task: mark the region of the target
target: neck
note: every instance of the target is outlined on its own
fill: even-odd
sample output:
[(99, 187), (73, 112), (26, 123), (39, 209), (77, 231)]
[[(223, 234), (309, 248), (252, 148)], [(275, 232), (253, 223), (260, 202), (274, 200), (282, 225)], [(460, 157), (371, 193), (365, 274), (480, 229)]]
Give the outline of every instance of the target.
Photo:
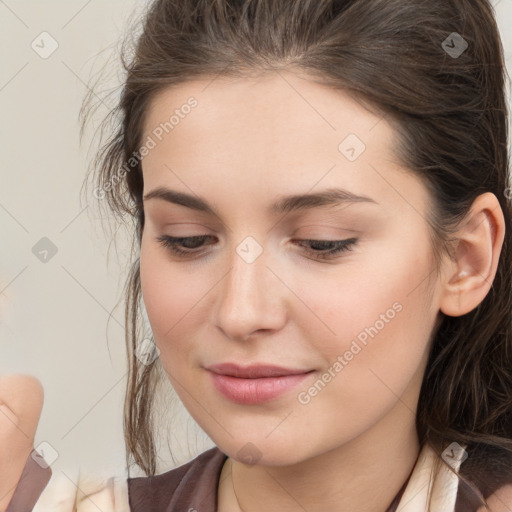
[(228, 457), (222, 471), (219, 489), (219, 512), (259, 512), (278, 509), (282, 512), (297, 512), (302, 511), (317, 512), (328, 510), (339, 512), (346, 511), (385, 512), (409, 477), (417, 459), (420, 448), (417, 436), (414, 414), (401, 401), (377, 424), (357, 438), (341, 446), (295, 464), (287, 466), (249, 466)]

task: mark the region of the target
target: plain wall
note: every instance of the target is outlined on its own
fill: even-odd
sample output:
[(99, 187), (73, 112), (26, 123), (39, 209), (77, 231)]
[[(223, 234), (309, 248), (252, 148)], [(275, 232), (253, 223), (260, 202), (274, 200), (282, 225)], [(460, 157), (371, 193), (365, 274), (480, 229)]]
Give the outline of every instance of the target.
[[(116, 57), (115, 49), (129, 16), (144, 9), (145, 3), (125, 0), (35, 1), (9, 0), (0, 4), (1, 65), (0, 70), (1, 153), (0, 226), (2, 250), (0, 256), (0, 374), (15, 372), (32, 374), (40, 379), (45, 389), (45, 401), (35, 444), (48, 441), (60, 456), (51, 467), (57, 472), (79, 464), (83, 469), (108, 474), (122, 472), (125, 457), (122, 426), (122, 409), (126, 379), (123, 316), (122, 292), (129, 244), (114, 246), (102, 228), (96, 206), (80, 201), (80, 190), (94, 151), (90, 132), (80, 148), (78, 113), (88, 86), (106, 58)], [(175, 408), (178, 426), (171, 434), (174, 463), (164, 449), (159, 468), (160, 472), (187, 460), (213, 445), (180, 404)], [(495, 1), (509, 70), (512, 56), (512, 0)], [(39, 242), (44, 237), (48, 238), (58, 251), (44, 263), (33, 253), (47, 249), (48, 241)], [(31, 46), (34, 40), (40, 52), (49, 51), (52, 41), (41, 32), (48, 32), (58, 44), (57, 51), (43, 59)], [(100, 119), (113, 105), (114, 96), (97, 111)], [(118, 85), (114, 68), (109, 66), (113, 89)]]

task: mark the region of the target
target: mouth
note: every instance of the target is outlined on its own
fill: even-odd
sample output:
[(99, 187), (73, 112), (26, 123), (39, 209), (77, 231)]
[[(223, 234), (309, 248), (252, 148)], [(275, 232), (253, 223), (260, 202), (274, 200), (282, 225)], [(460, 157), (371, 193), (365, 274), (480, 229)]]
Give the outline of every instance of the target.
[(231, 363), (226, 363), (218, 365), (213, 365), (206, 368), (210, 373), (215, 388), (225, 397), (231, 401), (239, 404), (252, 405), (270, 401), (285, 393), (305, 380), (314, 370), (285, 368), (271, 365), (255, 365), (244, 367)]

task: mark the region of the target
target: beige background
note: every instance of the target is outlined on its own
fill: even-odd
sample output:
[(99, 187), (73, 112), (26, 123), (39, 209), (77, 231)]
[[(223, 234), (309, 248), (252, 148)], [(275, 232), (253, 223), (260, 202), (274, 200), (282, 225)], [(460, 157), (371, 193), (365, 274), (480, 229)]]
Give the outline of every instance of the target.
[[(122, 241), (115, 247), (102, 229), (96, 206), (81, 201), (80, 189), (94, 150), (90, 131), (83, 146), (79, 147), (77, 114), (88, 85), (99, 72), (107, 58), (116, 64), (116, 48), (129, 17), (141, 12), (146, 2), (130, 0), (50, 0), (44, 1), (0, 0), (1, 65), (0, 70), (0, 174), (0, 236), (0, 373), (18, 372), (34, 374), (45, 387), (45, 402), (35, 444), (48, 442), (59, 455), (52, 467), (55, 473), (79, 465), (86, 470), (108, 474), (122, 473), (124, 465), (124, 447), (122, 429), (122, 406), (126, 372), (124, 361), (123, 300), (122, 294), (127, 245)], [(184, 462), (213, 444), (179, 404), (176, 408), (177, 426), (171, 435), (171, 448), (177, 464)], [(495, 1), (509, 70), (512, 64), (512, 0)], [(32, 249), (42, 237), (48, 237), (58, 250), (45, 264), (34, 255)], [(108, 102), (98, 110), (98, 120), (114, 105), (117, 80), (115, 65), (108, 65), (106, 89), (114, 91)], [(38, 52), (50, 51), (52, 42), (50, 36), (58, 43), (57, 51), (44, 59), (30, 46), (39, 44)], [(175, 465), (164, 449), (158, 470), (162, 471)]]

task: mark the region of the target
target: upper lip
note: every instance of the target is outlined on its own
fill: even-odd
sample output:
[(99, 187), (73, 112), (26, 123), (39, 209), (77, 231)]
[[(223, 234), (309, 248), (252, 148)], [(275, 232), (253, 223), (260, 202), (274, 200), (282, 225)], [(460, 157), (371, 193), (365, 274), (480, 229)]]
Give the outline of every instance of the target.
[(223, 363), (206, 367), (206, 369), (218, 374), (232, 376), (242, 378), (252, 378), (273, 377), (307, 373), (313, 370), (285, 368), (273, 365), (265, 365), (257, 364), (244, 367), (233, 363)]

